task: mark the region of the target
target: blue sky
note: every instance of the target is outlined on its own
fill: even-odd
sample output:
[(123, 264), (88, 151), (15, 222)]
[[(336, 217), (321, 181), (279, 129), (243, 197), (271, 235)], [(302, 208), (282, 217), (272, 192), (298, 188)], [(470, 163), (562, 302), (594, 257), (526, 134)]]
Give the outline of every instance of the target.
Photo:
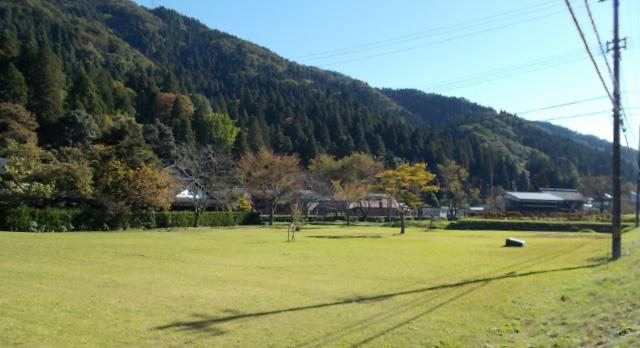
[[(588, 134), (611, 140), (612, 126), (609, 100), (605, 98), (595, 99), (606, 95), (588, 58), (563, 0), (447, 0), (402, 0), (394, 1), (366, 0), (272, 0), (268, 1), (248, 0), (222, 1), (190, 0), (137, 0), (139, 4), (149, 7), (161, 5), (198, 19), (210, 27), (227, 32), (265, 47), (286, 58), (302, 63), (340, 72), (366, 82), (375, 87), (417, 88), (430, 92), (461, 97), (501, 110), (520, 112), (587, 99), (593, 100), (564, 107), (522, 114), (526, 119), (541, 120), (593, 113), (594, 115), (555, 120), (551, 122)], [(629, 146), (637, 147), (640, 106), (640, 0), (621, 0), (621, 35), (627, 37), (628, 50), (623, 51), (623, 101), (629, 121)], [(589, 1), (603, 42), (612, 39), (612, 2)], [(572, 0), (577, 15), (594, 52), (598, 54), (597, 42), (582, 0)], [(598, 62), (610, 86), (610, 81), (602, 56), (598, 55)]]

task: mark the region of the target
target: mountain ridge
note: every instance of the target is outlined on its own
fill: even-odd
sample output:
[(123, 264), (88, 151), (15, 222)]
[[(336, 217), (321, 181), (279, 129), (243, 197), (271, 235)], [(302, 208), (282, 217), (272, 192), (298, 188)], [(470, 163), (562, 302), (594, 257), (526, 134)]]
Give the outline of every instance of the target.
[[(373, 153), (392, 165), (402, 159), (437, 164), (452, 158), (470, 171), (474, 185), (488, 187), (489, 168), (496, 173), (496, 182), (505, 187), (522, 190), (546, 184), (566, 187), (579, 185), (579, 176), (605, 175), (610, 167), (610, 160), (602, 146), (583, 141), (576, 134), (549, 129), (511, 114), (473, 103), (463, 98), (445, 97), (408, 89), (379, 89), (339, 73), (299, 64), (277, 55), (269, 49), (206, 26), (199, 21), (163, 7), (148, 9), (127, 0), (92, 1), (32, 0), (22, 3), (1, 0), (0, 5), (0, 29), (13, 32), (21, 39), (33, 34), (40, 45), (47, 40), (62, 61), (67, 78), (65, 93), (70, 90), (72, 78), (81, 66), (96, 84), (102, 99), (108, 99), (110, 85), (117, 81), (135, 93), (133, 109), (136, 121), (142, 124), (153, 124), (159, 118), (153, 112), (158, 94), (163, 92), (190, 96), (194, 101), (201, 95), (214, 111), (229, 114), (241, 129), (235, 151), (239, 153), (266, 146), (283, 153), (299, 153), (305, 163), (319, 153), (327, 152), (340, 157), (356, 151)], [(630, 179), (634, 172), (626, 155), (623, 174)], [(107, 114), (121, 111), (107, 104), (102, 112)], [(182, 141), (173, 128), (176, 141)]]

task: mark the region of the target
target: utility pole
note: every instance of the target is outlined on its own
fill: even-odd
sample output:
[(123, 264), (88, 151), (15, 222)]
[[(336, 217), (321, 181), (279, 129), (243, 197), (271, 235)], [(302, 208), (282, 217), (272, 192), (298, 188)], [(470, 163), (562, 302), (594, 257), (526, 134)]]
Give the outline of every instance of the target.
[[(637, 170), (636, 175), (636, 206), (635, 213), (636, 211), (635, 222), (635, 227), (639, 227), (640, 225), (640, 143), (639, 143), (637, 163), (636, 170)], [(640, 125), (639, 127), (639, 140), (640, 138)]]
[(619, 0), (613, 0), (613, 23), (614, 27), (613, 48), (613, 126), (613, 154), (612, 167), (613, 176), (612, 229), (612, 259), (615, 260), (619, 259), (621, 255), (621, 183), (620, 160), (620, 65), (620, 50), (619, 27)]

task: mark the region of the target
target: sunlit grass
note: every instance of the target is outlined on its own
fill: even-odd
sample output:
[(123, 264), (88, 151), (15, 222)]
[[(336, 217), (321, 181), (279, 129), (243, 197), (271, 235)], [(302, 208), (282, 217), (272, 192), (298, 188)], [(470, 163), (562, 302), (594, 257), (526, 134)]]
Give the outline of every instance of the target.
[[(310, 226), (297, 234), (295, 242), (286, 243), (286, 228), (188, 229), (184, 230), (48, 234), (0, 233), (0, 346), (204, 346), (208, 347), (317, 346), (512, 346), (573, 346), (601, 341), (635, 345), (640, 331), (640, 280), (639, 231), (624, 234), (624, 248), (629, 255), (614, 263), (605, 263), (610, 248), (608, 234), (438, 231), (410, 228), (404, 236), (397, 235), (398, 228)], [(504, 238), (514, 235), (527, 241), (526, 248), (503, 248)]]

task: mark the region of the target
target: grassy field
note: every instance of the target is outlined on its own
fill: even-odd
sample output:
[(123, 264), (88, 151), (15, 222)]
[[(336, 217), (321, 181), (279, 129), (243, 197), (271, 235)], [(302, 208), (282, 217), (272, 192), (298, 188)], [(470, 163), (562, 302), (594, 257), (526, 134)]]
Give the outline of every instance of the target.
[[(434, 346), (451, 347), (548, 346), (573, 347), (579, 345), (639, 346), (640, 337), (640, 230), (624, 234), (625, 257), (614, 263), (606, 263), (610, 245), (608, 235), (599, 234), (445, 231), (430, 231), (411, 227), (405, 236), (396, 235), (397, 229), (377, 227), (311, 227), (297, 234), (297, 242), (287, 243), (284, 228), (195, 229), (145, 232), (37, 234), (0, 232), (0, 346), (124, 346), (283, 347)], [(507, 235), (527, 240), (526, 249), (501, 247)]]

